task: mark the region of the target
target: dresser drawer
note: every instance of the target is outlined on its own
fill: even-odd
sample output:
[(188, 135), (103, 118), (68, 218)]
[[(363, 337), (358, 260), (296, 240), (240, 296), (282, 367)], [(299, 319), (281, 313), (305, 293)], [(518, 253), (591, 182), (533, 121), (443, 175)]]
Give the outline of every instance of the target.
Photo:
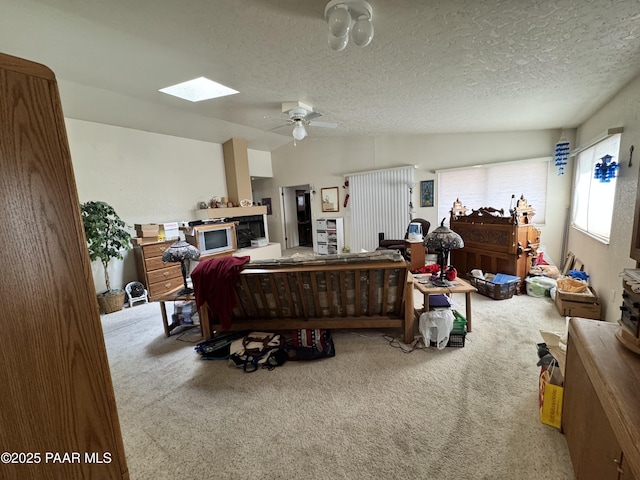
[(179, 264), (170, 264), (164, 263), (164, 265), (173, 265), (168, 267), (152, 270), (150, 268), (147, 272), (148, 282), (151, 285), (171, 279), (179, 277), (181, 278), (181, 268)]
[(164, 295), (177, 289), (184, 286), (182, 277), (180, 276), (179, 278), (175, 278), (160, 282), (152, 284), (148, 287), (150, 299), (153, 301), (156, 297)]
[(162, 254), (175, 242), (171, 241), (169, 242), (159, 243), (155, 244), (143, 245), (142, 246), (144, 257), (146, 259), (153, 257), (161, 257)]
[[(145, 258), (144, 262), (146, 271), (149, 272), (154, 270), (163, 269), (175, 265), (170, 262), (163, 262), (161, 256), (157, 257)], [(177, 265), (179, 268), (179, 264), (174, 264)]]

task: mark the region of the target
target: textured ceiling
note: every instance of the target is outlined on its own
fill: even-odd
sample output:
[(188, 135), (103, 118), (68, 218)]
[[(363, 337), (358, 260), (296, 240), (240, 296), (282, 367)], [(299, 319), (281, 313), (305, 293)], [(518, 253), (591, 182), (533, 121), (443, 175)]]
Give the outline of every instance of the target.
[[(337, 123), (338, 129), (309, 128), (309, 136), (330, 136), (502, 131), (576, 127), (640, 71), (640, 4), (637, 0), (483, 1), (474, 0), (412, 1), (372, 1), (375, 35), (369, 47), (360, 48), (350, 45), (340, 53), (327, 47), (327, 26), (323, 18), (325, 1), (301, 0), (45, 0), (0, 0), (0, 51), (46, 64), (58, 75), (65, 116), (222, 143), (232, 137), (247, 138), (250, 148), (270, 150), (292, 141), (289, 128), (278, 128), (281, 102), (301, 100), (325, 114), (318, 120)], [(198, 76), (206, 76), (241, 92), (235, 96), (193, 104), (159, 93), (157, 89)]]

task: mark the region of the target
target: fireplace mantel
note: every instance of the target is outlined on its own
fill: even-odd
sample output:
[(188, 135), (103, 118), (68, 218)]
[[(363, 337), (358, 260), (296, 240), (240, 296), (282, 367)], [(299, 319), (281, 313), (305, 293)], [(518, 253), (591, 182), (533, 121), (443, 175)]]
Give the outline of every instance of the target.
[(263, 215), (267, 213), (267, 206), (251, 206), (249, 207), (239, 207), (215, 208), (199, 209), (195, 210), (195, 218), (199, 220), (204, 220), (221, 218), (259, 215)]

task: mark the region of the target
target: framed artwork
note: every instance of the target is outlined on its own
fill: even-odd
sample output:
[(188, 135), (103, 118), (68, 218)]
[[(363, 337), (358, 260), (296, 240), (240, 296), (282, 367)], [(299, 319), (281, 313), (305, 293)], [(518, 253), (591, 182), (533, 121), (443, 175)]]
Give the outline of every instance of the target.
[(339, 187), (332, 187), (330, 188), (322, 188), (321, 191), (322, 208), (322, 212), (339, 212)]
[(434, 180), (429, 180), (425, 181), (420, 181), (420, 192), (421, 196), (420, 207), (434, 207)]
[(270, 197), (268, 198), (262, 198), (262, 205), (266, 206), (267, 210), (267, 215), (271, 215), (272, 213), (272, 206), (271, 199)]
[(573, 269), (574, 263), (576, 259), (574, 254), (572, 252), (568, 252), (565, 258), (561, 271), (561, 275), (565, 276), (568, 274), (569, 270)]

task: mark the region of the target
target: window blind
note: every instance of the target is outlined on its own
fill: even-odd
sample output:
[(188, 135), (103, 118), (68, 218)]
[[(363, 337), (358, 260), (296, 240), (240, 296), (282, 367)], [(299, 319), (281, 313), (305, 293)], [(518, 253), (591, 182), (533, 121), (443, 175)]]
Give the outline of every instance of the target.
[(448, 223), (453, 202), (459, 199), (469, 210), (484, 207), (491, 207), (504, 210), (506, 216), (510, 208), (514, 207), (521, 194), (535, 210), (533, 223), (544, 224), (545, 220), (547, 185), (549, 160), (537, 160), (500, 164), (438, 172), (438, 221), (445, 218)]

